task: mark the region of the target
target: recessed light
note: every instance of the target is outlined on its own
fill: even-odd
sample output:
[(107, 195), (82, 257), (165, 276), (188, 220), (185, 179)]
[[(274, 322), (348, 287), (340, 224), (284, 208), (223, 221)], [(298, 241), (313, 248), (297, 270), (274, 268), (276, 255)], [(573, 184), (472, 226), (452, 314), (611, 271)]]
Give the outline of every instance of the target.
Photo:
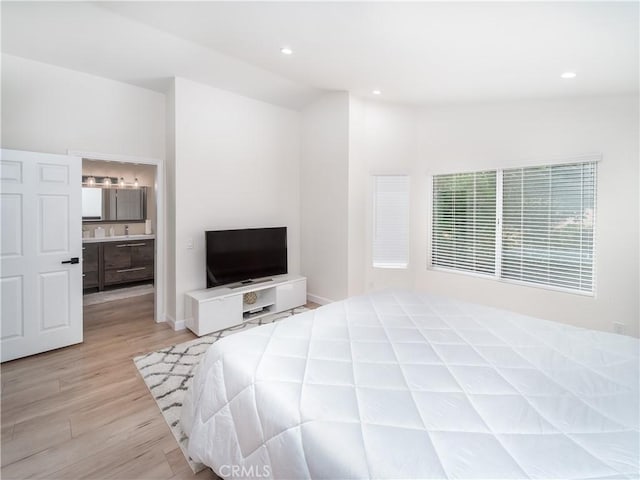
[(282, 47), (281, 50), (280, 50), (283, 55), (291, 55), (293, 54), (293, 50), (291, 48), (287, 47)]
[(375, 89), (377, 90), (373, 90), (372, 93), (374, 95), (381, 95), (382, 91), (381, 93), (381, 90)]
[(568, 71), (563, 73), (562, 72), (561, 77), (563, 79), (572, 79), (576, 77), (576, 74), (577, 73)]

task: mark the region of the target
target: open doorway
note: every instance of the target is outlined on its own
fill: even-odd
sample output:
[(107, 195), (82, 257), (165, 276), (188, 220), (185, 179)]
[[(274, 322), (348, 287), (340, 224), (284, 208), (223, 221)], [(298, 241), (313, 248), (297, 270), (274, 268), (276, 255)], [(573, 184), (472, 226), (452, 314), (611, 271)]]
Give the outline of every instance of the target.
[[(104, 160), (82, 156), (82, 226), (83, 248), (83, 304), (85, 308), (108, 303), (114, 310), (136, 296), (143, 303), (157, 302), (158, 228), (158, 165), (114, 160)], [(158, 312), (154, 304), (152, 311)]]

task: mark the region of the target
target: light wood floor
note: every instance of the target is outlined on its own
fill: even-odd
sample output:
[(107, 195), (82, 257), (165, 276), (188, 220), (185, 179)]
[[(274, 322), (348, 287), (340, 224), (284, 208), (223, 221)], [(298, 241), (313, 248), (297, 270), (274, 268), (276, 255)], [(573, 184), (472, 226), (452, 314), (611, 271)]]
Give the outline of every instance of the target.
[(175, 332), (164, 324), (156, 324), (153, 320), (153, 295), (145, 296), (85, 307), (83, 344), (5, 363), (0, 368), (2, 386), (1, 423), (1, 479), (45, 478), (50, 479), (212, 479), (217, 478), (209, 468), (194, 476), (156, 404), (132, 362), (134, 356), (195, 338), (189, 331)]

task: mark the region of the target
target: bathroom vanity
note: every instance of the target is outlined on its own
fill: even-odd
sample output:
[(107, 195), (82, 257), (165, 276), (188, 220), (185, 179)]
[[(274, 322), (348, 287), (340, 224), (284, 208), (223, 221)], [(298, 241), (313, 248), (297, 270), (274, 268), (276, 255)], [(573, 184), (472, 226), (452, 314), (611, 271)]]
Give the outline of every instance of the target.
[(83, 286), (85, 290), (92, 289), (101, 291), (106, 288), (153, 280), (154, 276), (155, 235), (133, 235), (98, 238), (83, 238)]

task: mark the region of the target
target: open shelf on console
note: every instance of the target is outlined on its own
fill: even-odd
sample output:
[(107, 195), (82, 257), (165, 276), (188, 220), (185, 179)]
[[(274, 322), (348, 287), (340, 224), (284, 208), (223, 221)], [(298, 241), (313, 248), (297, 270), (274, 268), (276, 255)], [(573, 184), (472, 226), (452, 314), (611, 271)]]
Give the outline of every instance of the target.
[(245, 322), (254, 319), (266, 316), (272, 313), (274, 313), (275, 309), (275, 305), (270, 305), (263, 308), (263, 309), (259, 311), (254, 313), (250, 313), (249, 311), (243, 312), (243, 321)]
[[(276, 302), (276, 287), (269, 288), (264, 288), (243, 293), (243, 305), (242, 310), (244, 314), (251, 311), (258, 310), (274, 305)], [(253, 297), (253, 303), (247, 303), (247, 297)]]
[(257, 302), (254, 304), (243, 304), (243, 314), (252, 312), (252, 311), (266, 308), (275, 304), (275, 301), (265, 301), (261, 302)]

